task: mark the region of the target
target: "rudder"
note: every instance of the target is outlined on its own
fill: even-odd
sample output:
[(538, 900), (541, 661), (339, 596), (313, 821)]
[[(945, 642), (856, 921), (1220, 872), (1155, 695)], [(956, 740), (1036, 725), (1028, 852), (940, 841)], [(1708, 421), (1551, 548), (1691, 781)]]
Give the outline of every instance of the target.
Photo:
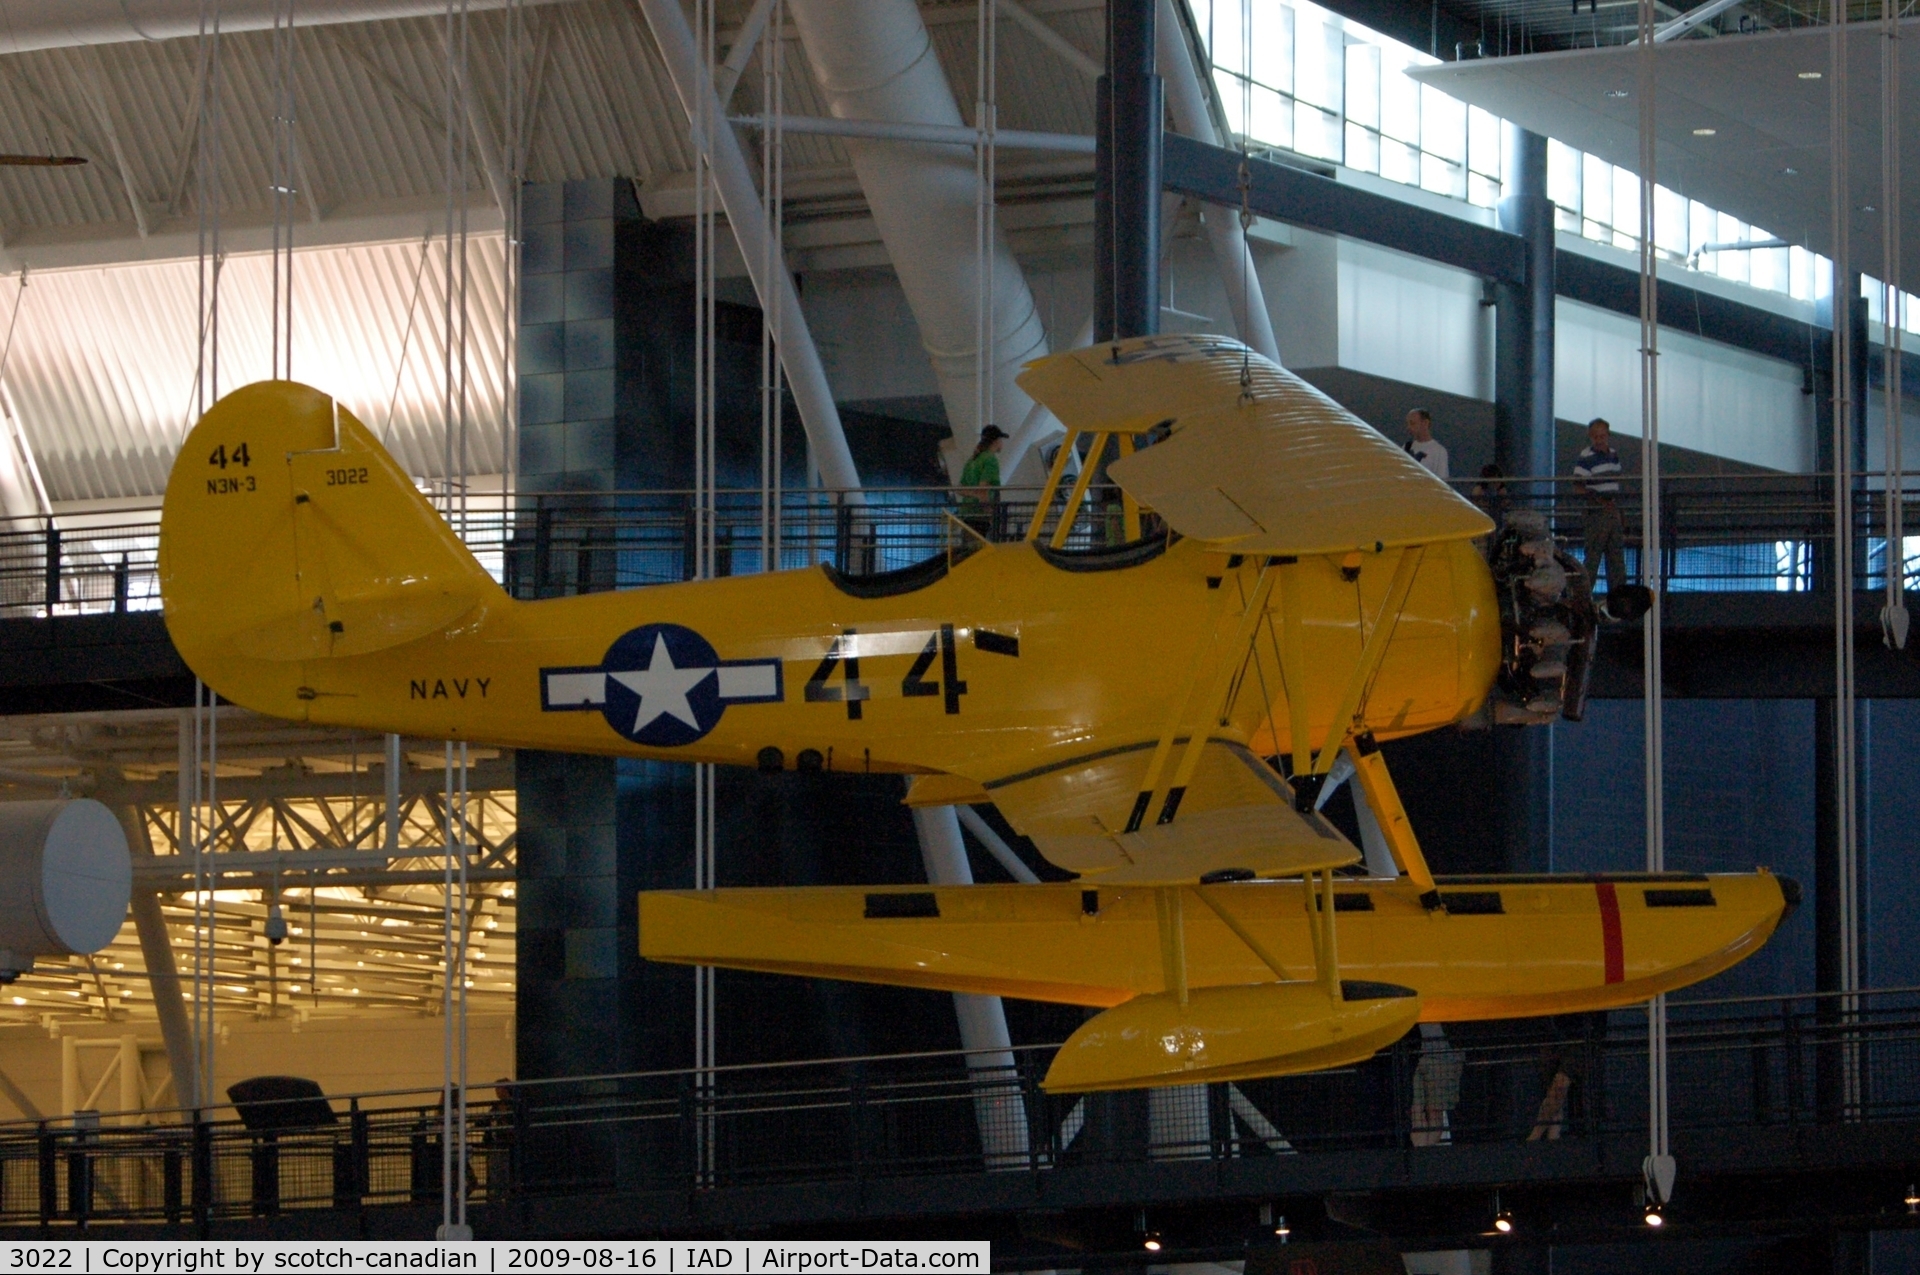
[(265, 381), (235, 390), (214, 405), (188, 435), (170, 475), (162, 512), (158, 572), (169, 633), (188, 665), (226, 699), (278, 717), (307, 717), (308, 662), (367, 654), (441, 631), (500, 590), (374, 436), (343, 406), (321, 391), (290, 381)]

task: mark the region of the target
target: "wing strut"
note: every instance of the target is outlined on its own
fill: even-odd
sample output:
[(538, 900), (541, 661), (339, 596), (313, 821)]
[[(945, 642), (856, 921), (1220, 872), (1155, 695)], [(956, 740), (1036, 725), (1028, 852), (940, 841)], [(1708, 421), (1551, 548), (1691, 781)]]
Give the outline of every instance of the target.
[(1181, 886), (1162, 886), (1155, 891), (1156, 914), (1161, 948), (1164, 981), (1167, 991), (1174, 995), (1179, 1005), (1183, 1007), (1189, 1003), (1182, 892)]
[(1413, 546), (1401, 551), (1385, 599), (1330, 721), (1329, 730), (1317, 754), (1311, 750), (1305, 695), (1306, 673), (1301, 632), (1297, 562), (1289, 564), (1288, 587), (1283, 590), (1283, 674), (1287, 687), (1291, 720), (1294, 773), (1290, 780), (1296, 791), (1296, 807), (1304, 812), (1311, 810), (1338, 753), (1356, 733), (1365, 705), (1365, 698), (1389, 646), (1391, 637), (1425, 552), (1425, 546)]
[(1439, 908), (1441, 901), (1433, 877), (1377, 743), (1369, 731), (1354, 735), (1347, 748), (1355, 766), (1355, 778), (1375, 816), (1394, 860), (1400, 869), (1419, 888), (1421, 901), (1430, 911)]
[[(1128, 834), (1139, 830), (1157, 792), (1170, 757), (1184, 730), (1186, 745), (1155, 822), (1166, 825), (1174, 819), (1187, 787), (1196, 773), (1216, 715), (1243, 655), (1250, 647), (1274, 585), (1275, 575), (1264, 558), (1223, 657), (1215, 661), (1204, 695), (1192, 709), (1188, 707), (1208, 660), (1197, 651), (1183, 693), (1175, 702), (1175, 709), (1155, 748), (1125, 829)], [(1212, 633), (1217, 634), (1221, 623), (1231, 615), (1239, 564), (1238, 556), (1228, 559), (1232, 576), (1221, 579), (1219, 586), (1222, 596)]]
[(1336, 901), (1331, 868), (1307, 873), (1304, 896), (1313, 944), (1317, 980), (1324, 986), (1330, 999), (1336, 1003), (1344, 999), (1342, 986), (1339, 978), (1335, 929)]
[[(1030, 543), (1038, 540), (1048, 513), (1064, 479), (1065, 468), (1079, 438), (1086, 436), (1090, 441), (1087, 453), (1048, 542), (1050, 549), (1064, 548), (1093, 478), (1102, 461), (1109, 439), (1117, 439), (1119, 460), (1135, 454), (1135, 436), (1127, 431), (1069, 429), (1057, 452), (1048, 476), (1036, 502), (1034, 513), (1024, 538)], [(1141, 507), (1137, 499), (1122, 488), (1124, 541), (1130, 543), (1141, 538)]]
[(1200, 899), (1281, 982), (1291, 981), (1286, 970), (1276, 957), (1234, 916), (1212, 895), (1220, 886), (1202, 885), (1196, 888), (1196, 894)]
[(1360, 729), (1367, 693), (1383, 659), (1426, 550), (1418, 544), (1401, 551), (1385, 598), (1317, 754), (1310, 752), (1309, 725), (1305, 693), (1306, 671), (1301, 628), (1297, 563), (1288, 563), (1282, 594), (1282, 676), (1287, 689), (1295, 764), (1290, 781), (1296, 793), (1296, 809), (1312, 810), (1340, 749), (1346, 748), (1355, 765), (1357, 780), (1379, 821), (1397, 866), (1419, 887), (1423, 904), (1431, 911), (1442, 904), (1433, 878), (1383, 758), (1370, 732)]
[[(1332, 869), (1313, 870), (1306, 873), (1304, 898), (1313, 953), (1314, 971), (1312, 982), (1320, 984), (1335, 1002), (1343, 1000), (1335, 936), (1335, 900)], [(1165, 987), (1182, 1007), (1190, 1000), (1186, 961), (1183, 904), (1184, 886), (1162, 886), (1155, 890), (1156, 913)], [(1204, 883), (1193, 888), (1195, 894), (1274, 975), (1282, 984), (1302, 982), (1290, 977), (1282, 964), (1214, 895), (1217, 890), (1231, 888), (1229, 884)]]

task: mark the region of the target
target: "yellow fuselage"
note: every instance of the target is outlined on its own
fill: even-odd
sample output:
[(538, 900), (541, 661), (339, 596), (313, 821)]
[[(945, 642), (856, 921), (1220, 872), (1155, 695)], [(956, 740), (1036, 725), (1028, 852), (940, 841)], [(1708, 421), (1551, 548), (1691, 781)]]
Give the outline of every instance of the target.
[[(1027, 544), (984, 547), (923, 588), (883, 599), (850, 596), (819, 568), (532, 602), (494, 595), (442, 632), (386, 649), (305, 662), (219, 659), (215, 688), (241, 704), (314, 722), (523, 747), (752, 765), (766, 747), (778, 748), (788, 764), (810, 749), (833, 771), (950, 772), (983, 781), (1069, 757), (1156, 738), (1190, 666), (1215, 631), (1218, 589), (1241, 586), (1258, 567), (1184, 542), (1140, 565), (1104, 571), (1063, 570)], [(1367, 725), (1383, 739), (1436, 728), (1475, 710), (1487, 692), (1498, 662), (1498, 620), (1486, 567), (1472, 546), (1456, 541), (1427, 555), (1366, 706)], [(543, 674), (600, 667), (614, 641), (640, 626), (678, 625), (704, 636), (722, 663), (780, 662), (779, 698), (729, 701), (707, 734), (664, 748), (637, 743), (586, 704), (568, 712), (543, 695)], [(1377, 614), (1389, 572), (1364, 568), (1349, 582), (1332, 559), (1300, 563), (1306, 655), (1320, 675), (1306, 689), (1316, 745), (1323, 739), (1346, 673), (1359, 657), (1362, 617)], [(1291, 752), (1287, 706), (1272, 642), (1263, 634), (1222, 733), (1267, 754)], [(948, 691), (949, 645), (956, 689)], [(850, 687), (848, 654), (858, 662)]]

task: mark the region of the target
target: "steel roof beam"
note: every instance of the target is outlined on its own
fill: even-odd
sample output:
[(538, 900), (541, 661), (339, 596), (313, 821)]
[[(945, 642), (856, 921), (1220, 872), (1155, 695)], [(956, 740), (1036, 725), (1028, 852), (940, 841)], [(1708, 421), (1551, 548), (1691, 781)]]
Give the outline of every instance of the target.
[(1525, 283), (1526, 273), (1525, 241), (1519, 236), (1428, 210), (1300, 169), (1169, 133), (1164, 140), (1163, 179), (1166, 190), (1235, 209), (1242, 205), (1241, 171), (1243, 162), (1248, 176), (1244, 203), (1252, 212), (1304, 229), (1366, 241), (1506, 282)]

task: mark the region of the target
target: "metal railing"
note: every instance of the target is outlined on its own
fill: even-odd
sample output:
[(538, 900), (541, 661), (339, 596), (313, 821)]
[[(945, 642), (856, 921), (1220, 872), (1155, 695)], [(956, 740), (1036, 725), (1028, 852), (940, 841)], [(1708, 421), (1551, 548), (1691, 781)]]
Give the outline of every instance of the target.
[[(969, 1070), (963, 1053), (929, 1053), (597, 1077), (504, 1086), (472, 1099), (463, 1189), (475, 1204), (616, 1190), (697, 1190), (1005, 1172), (1044, 1174), (1058, 1167), (1314, 1154), (1353, 1148), (1431, 1148), (1642, 1131), (1646, 1114), (1644, 1017), (1629, 1011), (1552, 1022), (1453, 1024), (1440, 1049), (1416, 1032), (1362, 1065), (1296, 1077), (1191, 1087), (1148, 1113), (1144, 1090), (1082, 1097), (1046, 1095), (1038, 1085), (1057, 1046), (1018, 1048), (1012, 1070)], [(440, 1203), (443, 1157), (439, 1090), (334, 1098), (332, 1120), (302, 1128), (251, 1129), (230, 1110), (76, 1117), (0, 1126), (0, 1226), (48, 1231), (126, 1223), (198, 1224), (298, 1210), (353, 1210)], [(1920, 991), (1905, 989), (1859, 994), (1856, 1003), (1821, 996), (1674, 1005), (1670, 1040), (1671, 1109), (1677, 1135), (1734, 1128), (1920, 1120)]]
[[(474, 500), (452, 520), (480, 561), (518, 598), (536, 598), (670, 582), (691, 577), (696, 505), (691, 491), (518, 494), (507, 508)], [(897, 569), (947, 550), (972, 534), (995, 540), (1020, 539), (1033, 516), (1038, 489), (1003, 489), (990, 505), (967, 505), (942, 488), (875, 488), (859, 494), (821, 490), (785, 493), (777, 551), (768, 552), (758, 491), (721, 492), (714, 513), (717, 573), (738, 574), (827, 563), (855, 575)], [(1828, 587), (1833, 541), (1830, 478), (1817, 475), (1670, 477), (1660, 487), (1664, 549), (1659, 578), (1668, 591), (1805, 591)], [(108, 515), (69, 515), (50, 520), (0, 520), (0, 618), (157, 610), (158, 510), (135, 510)], [(1497, 517), (1520, 507), (1547, 512), (1555, 533), (1579, 550), (1588, 502), (1567, 479), (1457, 480), (1453, 486)], [(1881, 587), (1886, 553), (1883, 497), (1869, 485), (1855, 502), (1855, 588)], [(1112, 490), (1096, 488), (1067, 531), (1065, 548), (1081, 550), (1118, 544), (1123, 537), (1121, 505)], [(1627, 478), (1620, 498), (1629, 573), (1640, 578), (1638, 480)], [(1909, 537), (1902, 553), (1909, 579), (1920, 582), (1920, 537)], [(1910, 524), (1920, 526), (1920, 478), (1908, 484)], [(1051, 534), (1064, 498), (1048, 510), (1044, 525)]]

